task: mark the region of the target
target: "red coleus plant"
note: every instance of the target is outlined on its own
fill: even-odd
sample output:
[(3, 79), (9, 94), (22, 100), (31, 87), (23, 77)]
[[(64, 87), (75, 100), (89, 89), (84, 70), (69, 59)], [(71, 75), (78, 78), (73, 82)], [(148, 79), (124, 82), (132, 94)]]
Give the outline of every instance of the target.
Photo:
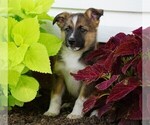
[[(84, 104), (84, 108), (83, 110), (85, 113), (90, 111), (93, 109), (97, 109), (100, 117), (108, 113), (109, 119), (112, 122), (117, 121), (119, 125), (126, 125), (137, 120), (142, 120), (142, 88), (147, 86), (143, 86), (142, 79), (142, 44), (149, 45), (150, 45), (150, 27), (146, 29), (142, 30), (142, 26), (129, 35), (123, 34), (125, 33), (120, 33), (113, 37), (111, 37), (107, 43), (103, 45), (100, 45), (98, 49), (90, 53), (86, 56), (85, 61), (91, 64), (84, 69), (77, 72), (77, 74), (72, 74), (76, 80), (82, 80), (86, 85), (92, 84), (95, 82), (97, 83), (96, 88), (96, 94), (89, 98)], [(150, 102), (150, 99), (147, 98), (147, 102), (146, 105), (147, 109), (150, 109), (150, 104), (147, 103)], [(143, 40), (144, 44), (142, 41), (142, 32), (145, 32), (145, 40)], [(147, 46), (144, 53), (150, 51)], [(146, 60), (150, 60), (146, 54), (144, 54)], [(149, 94), (146, 96), (150, 98)]]

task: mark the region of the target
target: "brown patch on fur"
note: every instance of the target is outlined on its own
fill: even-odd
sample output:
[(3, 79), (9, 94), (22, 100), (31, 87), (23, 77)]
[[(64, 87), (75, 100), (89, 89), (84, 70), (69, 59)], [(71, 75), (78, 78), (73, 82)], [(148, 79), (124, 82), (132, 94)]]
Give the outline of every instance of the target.
[(85, 14), (91, 21), (91, 23), (92, 21), (96, 28), (99, 24), (99, 19), (103, 14), (103, 10), (101, 9), (88, 8), (90, 9), (86, 10)]
[[(93, 11), (93, 9), (88, 9), (84, 14), (80, 14), (78, 15), (78, 19), (77, 23), (76, 28), (80, 26), (84, 27), (88, 32), (87, 33), (85, 36), (85, 42), (84, 46), (85, 44), (85, 49), (87, 49), (94, 45), (96, 41), (96, 38), (97, 28), (100, 21), (99, 18), (100, 16), (102, 14), (98, 13), (100, 15), (96, 15), (99, 16), (99, 17), (96, 17), (99, 19), (93, 19), (95, 20), (91, 19), (91, 18)], [(96, 10), (95, 8), (95, 11), (100, 11), (100, 12), (103, 10)]]
[(82, 98), (84, 97), (85, 98), (89, 97), (93, 92), (95, 88), (95, 83), (87, 85), (83, 84), (80, 91), (79, 97)]
[(61, 31), (61, 38), (64, 42), (65, 38), (65, 32), (63, 31)]
[[(72, 16), (71, 14), (66, 22), (66, 27), (68, 27), (69, 26), (74, 28), (74, 26), (72, 20)], [(65, 28), (65, 27), (64, 26), (64, 28)]]
[(59, 14), (54, 18), (53, 23), (54, 25), (57, 21), (57, 25), (61, 28), (63, 27), (66, 21), (70, 15), (68, 12), (64, 12)]
[(65, 86), (64, 83), (64, 79), (61, 77), (56, 77), (55, 82), (57, 82), (52, 85), (54, 85), (52, 91), (51, 96), (56, 95), (60, 95), (61, 92), (62, 94), (62, 90), (63, 90)]
[(90, 22), (92, 21), (84, 14), (79, 14), (78, 16), (77, 25), (76, 23), (76, 28), (80, 27), (81, 26), (88, 30), (90, 32), (91, 32), (95, 31), (95, 27), (94, 22)]
[(96, 37), (96, 32), (90, 32), (86, 34), (85, 39), (85, 48), (89, 48), (93, 46), (96, 42), (96, 38), (95, 35)]

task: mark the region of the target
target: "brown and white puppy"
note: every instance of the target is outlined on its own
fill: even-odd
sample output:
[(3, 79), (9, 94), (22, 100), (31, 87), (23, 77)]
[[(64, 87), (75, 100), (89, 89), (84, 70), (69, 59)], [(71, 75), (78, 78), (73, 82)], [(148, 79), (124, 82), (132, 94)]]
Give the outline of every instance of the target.
[(62, 37), (64, 41), (61, 49), (59, 53), (54, 67), (54, 71), (57, 75), (57, 81), (54, 86), (51, 93), (51, 100), (50, 105), (48, 111), (44, 113), (44, 115), (51, 116), (57, 116), (60, 112), (61, 104), (62, 100), (62, 96), (64, 92), (65, 88), (66, 88), (71, 95), (75, 97), (77, 97), (74, 107), (72, 111), (72, 112), (66, 117), (72, 119), (81, 118), (83, 115), (82, 108), (83, 110), (83, 104), (87, 98), (91, 93), (90, 91), (91, 87), (83, 84), (79, 81), (77, 81), (69, 74), (71, 73), (75, 73), (79, 70), (83, 69), (86, 66), (81, 60), (83, 56), (86, 52), (95, 48), (96, 42), (97, 28), (99, 24), (100, 20), (99, 21), (100, 18), (103, 14), (103, 10), (100, 9), (88, 8), (85, 13), (78, 13), (72, 14), (65, 12), (58, 14), (54, 19), (53, 24), (57, 23), (61, 30)]

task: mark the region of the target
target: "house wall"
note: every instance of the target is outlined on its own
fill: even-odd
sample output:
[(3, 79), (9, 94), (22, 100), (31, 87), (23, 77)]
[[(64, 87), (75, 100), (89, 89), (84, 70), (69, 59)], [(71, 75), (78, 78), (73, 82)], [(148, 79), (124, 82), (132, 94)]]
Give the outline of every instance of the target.
[[(88, 8), (92, 7), (97, 8), (104, 9), (104, 16), (101, 17), (101, 21), (100, 25), (98, 29), (98, 34), (97, 38), (99, 42), (107, 42), (110, 37), (120, 32), (130, 33), (135, 29), (141, 26), (143, 26), (145, 27), (149, 25), (150, 21), (150, 7), (148, 7), (150, 2), (149, 0), (55, 0), (55, 2), (52, 7), (48, 14), (52, 16), (55, 16), (60, 13), (64, 11), (73, 12), (71, 13), (79, 12), (83, 12)], [(56, 25), (51, 29), (49, 29), (57, 35), (60, 36), (60, 32), (57, 26)]]

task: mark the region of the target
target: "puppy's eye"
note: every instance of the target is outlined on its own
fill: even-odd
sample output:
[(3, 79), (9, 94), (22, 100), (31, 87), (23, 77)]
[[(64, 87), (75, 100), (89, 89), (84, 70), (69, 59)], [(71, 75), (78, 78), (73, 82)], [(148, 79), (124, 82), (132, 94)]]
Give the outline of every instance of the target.
[(83, 33), (86, 33), (88, 30), (83, 27), (80, 27), (80, 31)]
[(67, 32), (69, 32), (71, 29), (71, 27), (66, 27), (64, 30)]

